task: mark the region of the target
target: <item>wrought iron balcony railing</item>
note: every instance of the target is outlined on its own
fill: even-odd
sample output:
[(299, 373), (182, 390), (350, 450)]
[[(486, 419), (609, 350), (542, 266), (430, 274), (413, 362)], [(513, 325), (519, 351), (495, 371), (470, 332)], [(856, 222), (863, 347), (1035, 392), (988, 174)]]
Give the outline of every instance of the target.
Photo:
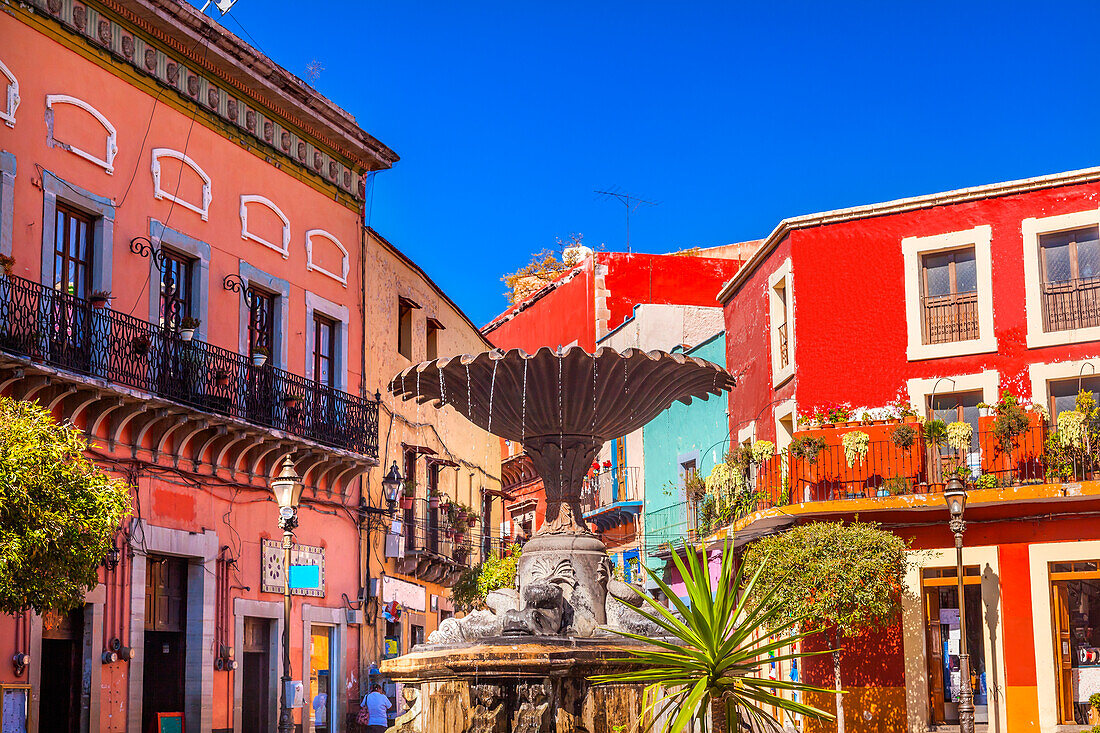
[(1062, 331), (1100, 326), (1100, 278), (1081, 278), (1043, 284), (1043, 311), (1046, 331)]
[(268, 365), (257, 368), (247, 356), (197, 340), (183, 341), (176, 332), (107, 308), (93, 307), (90, 302), (16, 276), (0, 277), (0, 350), (9, 353), (141, 391), (210, 413), (225, 415), (377, 459), (378, 450), (378, 401), (358, 397)]
[(945, 296), (925, 297), (921, 299), (923, 311), (923, 343), (928, 344), (936, 344), (979, 339), (979, 324), (976, 292), (965, 292)]

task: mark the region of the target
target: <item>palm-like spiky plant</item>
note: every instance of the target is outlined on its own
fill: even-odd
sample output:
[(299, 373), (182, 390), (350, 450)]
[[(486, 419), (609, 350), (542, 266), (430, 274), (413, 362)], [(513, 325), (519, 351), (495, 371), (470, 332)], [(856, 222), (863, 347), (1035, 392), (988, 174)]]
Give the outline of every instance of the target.
[(684, 603), (657, 575), (644, 568), (675, 608), (676, 614), (649, 596), (643, 596), (647, 607), (637, 611), (664, 631), (664, 636), (654, 638), (620, 631), (614, 633), (648, 644), (646, 649), (632, 650), (628, 660), (635, 666), (629, 671), (592, 677), (597, 684), (645, 683), (642, 720), (646, 731), (659, 724), (661, 732), (680, 733), (696, 723), (706, 731), (708, 709), (714, 733), (724, 733), (743, 720), (755, 730), (781, 729), (782, 724), (767, 708), (822, 719), (833, 719), (832, 714), (783, 696), (780, 692), (833, 692), (797, 682), (766, 678), (766, 665), (812, 655), (783, 652), (808, 634), (797, 632), (800, 620), (775, 622), (780, 610), (772, 593), (753, 603), (751, 590), (763, 569), (759, 569), (744, 585), (743, 569), (734, 570), (733, 551), (727, 542), (723, 548), (721, 570), (716, 587), (712, 587), (710, 573), (695, 547), (685, 547), (686, 562), (674, 551), (671, 556), (687, 587), (688, 603)]

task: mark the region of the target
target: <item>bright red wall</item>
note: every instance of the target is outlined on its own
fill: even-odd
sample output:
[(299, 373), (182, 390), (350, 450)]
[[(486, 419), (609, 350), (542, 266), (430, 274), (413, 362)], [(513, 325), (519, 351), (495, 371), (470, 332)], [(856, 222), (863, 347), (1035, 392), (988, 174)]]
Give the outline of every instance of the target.
[(768, 290), (768, 279), (790, 254), (790, 239), (783, 239), (769, 257), (767, 263), (753, 272), (734, 298), (723, 305), (726, 331), (726, 368), (735, 376), (737, 383), (729, 397), (730, 426), (733, 436), (755, 419), (757, 440), (775, 440), (775, 428), (770, 405), (793, 397), (797, 375), (777, 390), (773, 390), (771, 377), (770, 324)]
[(600, 253), (596, 255), (598, 264), (607, 266), (605, 286), (609, 292), (606, 303), (610, 313), (608, 330), (616, 328), (631, 316), (636, 304), (675, 304), (718, 307), (717, 295), (724, 284), (734, 275), (741, 265), (741, 260), (686, 256), (679, 256), (627, 253)]
[[(794, 283), (794, 316), (796, 332), (797, 406), (801, 414), (819, 405), (838, 402), (873, 407), (890, 403), (904, 390), (907, 379), (999, 370), (1002, 386), (1030, 397), (1027, 364), (1095, 356), (1096, 343), (1028, 349), (1025, 342), (1026, 332), (1021, 223), (1024, 218), (1049, 216), (1095, 208), (1100, 183), (1056, 188), (794, 231), (789, 237)], [(981, 225), (991, 225), (992, 283), (996, 353), (908, 362), (901, 241), (904, 237), (933, 235), (969, 229)], [(731, 402), (735, 415), (730, 424), (755, 414), (779, 396), (771, 392), (767, 365), (765, 275), (775, 270), (788, 254), (781, 245), (726, 306), (729, 356), (733, 371), (747, 370)]]
[(584, 270), (545, 295), (525, 309), (517, 312), (513, 317), (485, 335), (495, 346), (503, 349), (520, 348), (532, 354), (543, 346), (554, 348), (576, 342), (588, 351), (595, 350), (595, 325), (593, 309), (592, 270), (592, 261), (588, 260), (582, 266)]

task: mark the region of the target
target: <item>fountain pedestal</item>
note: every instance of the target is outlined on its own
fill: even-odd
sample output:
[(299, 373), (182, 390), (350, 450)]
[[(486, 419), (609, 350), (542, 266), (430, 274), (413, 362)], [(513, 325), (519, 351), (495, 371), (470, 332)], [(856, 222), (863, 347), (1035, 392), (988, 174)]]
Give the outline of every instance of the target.
[(642, 708), (642, 685), (593, 685), (587, 681), (591, 675), (613, 673), (630, 667), (620, 659), (626, 657), (634, 644), (613, 638), (542, 637), (521, 642), (507, 637), (488, 638), (475, 645), (439, 646), (386, 661), (382, 670), (393, 680), (416, 686), (421, 713), (412, 723), (398, 729), (398, 733), (537, 733), (558, 732), (614, 733), (631, 729)]

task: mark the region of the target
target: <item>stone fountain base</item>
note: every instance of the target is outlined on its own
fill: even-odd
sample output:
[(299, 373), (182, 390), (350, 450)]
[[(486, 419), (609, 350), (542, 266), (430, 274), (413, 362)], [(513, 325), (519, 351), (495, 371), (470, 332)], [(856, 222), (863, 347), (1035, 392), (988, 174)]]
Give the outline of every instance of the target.
[(404, 683), (409, 712), (398, 718), (397, 733), (528, 733), (555, 732), (614, 733), (631, 730), (642, 711), (643, 685), (592, 685), (588, 677), (630, 669), (630, 663), (622, 661), (635, 646), (628, 640), (611, 637), (584, 638), (556, 636), (519, 641), (514, 637), (495, 637), (464, 645), (434, 645), (382, 663), (382, 673), (395, 681)]

